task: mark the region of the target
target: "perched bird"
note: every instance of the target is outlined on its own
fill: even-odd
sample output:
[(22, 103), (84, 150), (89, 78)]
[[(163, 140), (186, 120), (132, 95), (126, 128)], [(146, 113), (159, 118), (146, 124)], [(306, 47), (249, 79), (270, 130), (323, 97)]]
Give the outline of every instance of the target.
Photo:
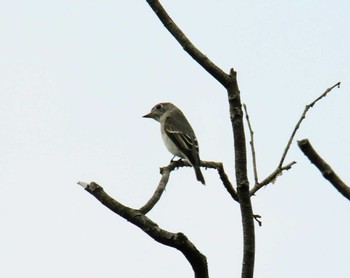
[(146, 118), (152, 118), (157, 121), (160, 122), (162, 138), (167, 149), (175, 156), (186, 159), (194, 168), (197, 180), (204, 184), (206, 184), (200, 168), (199, 148), (197, 140), (194, 132), (190, 124), (180, 109), (178, 109), (174, 104), (167, 102), (156, 104), (152, 109), (151, 112), (143, 116)]

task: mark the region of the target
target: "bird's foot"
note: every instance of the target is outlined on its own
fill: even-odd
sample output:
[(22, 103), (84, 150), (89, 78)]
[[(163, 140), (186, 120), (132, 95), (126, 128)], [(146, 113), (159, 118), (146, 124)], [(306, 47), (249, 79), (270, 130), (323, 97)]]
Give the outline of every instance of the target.
[(170, 163), (175, 162), (182, 162), (183, 160), (183, 158), (179, 158), (178, 160), (175, 160), (176, 156), (175, 156), (171, 159)]

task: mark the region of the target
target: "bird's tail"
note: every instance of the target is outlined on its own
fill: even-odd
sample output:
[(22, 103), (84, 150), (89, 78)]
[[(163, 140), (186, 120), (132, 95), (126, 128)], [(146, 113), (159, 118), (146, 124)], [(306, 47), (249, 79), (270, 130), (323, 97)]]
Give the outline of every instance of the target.
[(204, 177), (201, 171), (199, 166), (198, 166), (194, 167), (194, 168), (197, 180), (200, 181), (204, 186), (205, 184), (205, 182)]

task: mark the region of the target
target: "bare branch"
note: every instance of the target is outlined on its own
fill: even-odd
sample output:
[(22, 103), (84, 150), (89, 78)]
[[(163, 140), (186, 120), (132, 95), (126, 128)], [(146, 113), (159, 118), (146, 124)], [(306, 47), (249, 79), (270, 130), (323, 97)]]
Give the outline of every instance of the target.
[(250, 142), (251, 150), (252, 154), (253, 166), (254, 175), (255, 185), (258, 184), (258, 175), (256, 159), (256, 155), (254, 143), (254, 133), (251, 125), (249, 116), (246, 105), (244, 103), (243, 106), (245, 112), (246, 118), (248, 125), (248, 126), (250, 133), (250, 138), (251, 138)]
[(301, 116), (301, 117), (297, 123), (287, 144), (286, 148), (285, 148), (281, 159), (279, 164), (277, 168), (281, 168), (284, 162), (286, 156), (293, 141), (294, 137), (302, 122), (305, 118), (306, 114), (310, 108), (312, 108), (316, 103), (317, 102), (324, 97), (330, 92), (331, 92), (333, 88), (338, 87), (339, 89), (341, 82), (337, 82), (336, 84), (329, 88), (322, 94), (316, 99), (314, 101), (307, 105), (306, 106)]
[(289, 170), (296, 162), (294, 161), (284, 166), (282, 166), (286, 157), (287, 154), (293, 141), (296, 133), (300, 126), (303, 120), (304, 120), (309, 109), (313, 107), (318, 101), (324, 97), (331, 91), (336, 87), (340, 88), (339, 87), (341, 83), (337, 82), (336, 84), (326, 89), (327, 90), (312, 102), (306, 106), (302, 114), (293, 131), (285, 148), (280, 161), (276, 169), (266, 178), (261, 182), (257, 184), (250, 190), (250, 194), (253, 195), (261, 188), (266, 185), (270, 183), (275, 181), (276, 178), (280, 175), (281, 175), (284, 170)]
[[(261, 182), (259, 184), (257, 170), (256, 156), (254, 142), (254, 134), (250, 121), (249, 116), (246, 105), (244, 103), (243, 105), (250, 133), (251, 139), (250, 143), (251, 147), (252, 156), (253, 162), (253, 166), (255, 183), (254, 187), (250, 190), (250, 195), (253, 196), (259, 189), (268, 184), (275, 181), (279, 175), (282, 175), (283, 170), (288, 170), (297, 162), (292, 162), (280, 168), (278, 168), (266, 178)], [(261, 227), (261, 223), (254, 217), (257, 222)]]
[(247, 175), (246, 151), (244, 127), (242, 118), (243, 112), (237, 80), (237, 74), (232, 68), (229, 75), (225, 73), (212, 62), (192, 44), (189, 40), (173, 21), (157, 0), (147, 0), (148, 3), (167, 29), (183, 47), (185, 51), (226, 88), (228, 96), (230, 115), (234, 140), (235, 167), (237, 190), (242, 217), (243, 235), (243, 251), (242, 278), (249, 278), (253, 277), (254, 270), (255, 250), (255, 237), (253, 213), (249, 189), (249, 183)]
[(302, 152), (308, 157), (311, 162), (312, 163), (317, 167), (324, 177), (326, 179), (346, 198), (350, 201), (350, 187), (346, 185), (327, 163), (322, 159), (314, 149), (308, 139), (304, 139), (300, 141), (298, 141), (298, 145)]
[(258, 224), (261, 228), (262, 224), (262, 221), (259, 219), (262, 218), (260, 215), (253, 215), (254, 219)]
[(251, 201), (251, 196), (249, 190), (249, 183), (247, 173), (247, 166), (246, 143), (243, 119), (242, 102), (241, 104), (240, 93), (237, 81), (237, 74), (232, 68), (230, 71), (230, 81), (227, 88), (230, 116), (233, 134), (234, 142), (235, 170), (236, 176), (237, 192), (239, 197), (239, 201), (242, 220), (243, 232), (243, 249), (242, 278), (252, 278), (254, 273), (255, 251), (255, 231), (253, 213)]
[[(160, 199), (165, 189), (170, 177), (170, 173), (177, 168), (184, 167), (192, 167), (187, 160), (181, 160), (177, 161), (173, 161), (168, 165), (159, 169), (162, 176), (160, 181), (153, 195), (145, 205), (138, 210), (142, 213), (146, 214), (153, 208)], [(238, 196), (236, 191), (233, 187), (227, 175), (224, 170), (223, 164), (221, 162), (205, 161), (201, 161), (200, 164), (201, 167), (216, 169), (218, 172), (221, 180), (224, 186), (230, 195), (234, 200), (238, 202)]]
[(229, 76), (217, 66), (205, 55), (192, 44), (192, 43), (186, 36), (179, 28), (171, 18), (160, 3), (159, 1), (155, 0), (147, 0), (148, 3), (165, 27), (174, 37), (188, 54), (219, 82), (226, 88), (228, 84)]
[(232, 185), (227, 175), (224, 170), (223, 164), (221, 162), (217, 162), (201, 161), (201, 166), (208, 168), (212, 168), (217, 170), (221, 180), (222, 181), (224, 186), (230, 195), (235, 201), (239, 202), (239, 199), (236, 191)]
[(274, 183), (278, 176), (282, 175), (282, 172), (285, 170), (289, 170), (296, 162), (294, 161), (280, 168), (276, 168), (276, 170), (267, 177), (261, 182), (257, 184), (255, 184), (253, 188), (250, 191), (251, 196), (255, 194), (259, 189), (267, 185), (272, 182), (273, 183)]
[(146, 214), (151, 210), (160, 199), (165, 189), (169, 179), (171, 171), (175, 169), (176, 165), (172, 162), (168, 166), (160, 168), (160, 172), (162, 175), (161, 179), (153, 195), (145, 205), (139, 209), (140, 213)]
[[(146, 204), (138, 210), (133, 209), (125, 206), (113, 199), (105, 192), (101, 186), (93, 182), (89, 184), (85, 182), (78, 182), (83, 188), (99, 200), (104, 205), (119, 215), (140, 228), (150, 236), (160, 243), (173, 247), (181, 251), (186, 257), (191, 264), (195, 272), (195, 277), (202, 278), (210, 277), (208, 275), (207, 263), (205, 256), (200, 253), (191, 242), (187, 239), (185, 235), (181, 233), (171, 233), (161, 229), (153, 222), (145, 216), (156, 204), (160, 199), (165, 189), (170, 177), (170, 173), (177, 168), (184, 167), (191, 167), (191, 164), (185, 160), (181, 160), (177, 161), (173, 161), (168, 165), (159, 169), (162, 176), (157, 188), (152, 196)], [(229, 179), (224, 170), (223, 164), (219, 162), (207, 161), (201, 161), (200, 166), (217, 170), (224, 186), (234, 200), (238, 202), (238, 196)]]
[(195, 273), (195, 278), (209, 278), (208, 271), (207, 262), (206, 258), (183, 233), (173, 233), (162, 229), (154, 222), (138, 210), (127, 207), (110, 197), (103, 189), (103, 188), (94, 182), (89, 183), (79, 182), (85, 189), (88, 192), (101, 202), (105, 206), (117, 214), (138, 227), (156, 241), (162, 244), (175, 248), (181, 252), (182, 252), (191, 265)]

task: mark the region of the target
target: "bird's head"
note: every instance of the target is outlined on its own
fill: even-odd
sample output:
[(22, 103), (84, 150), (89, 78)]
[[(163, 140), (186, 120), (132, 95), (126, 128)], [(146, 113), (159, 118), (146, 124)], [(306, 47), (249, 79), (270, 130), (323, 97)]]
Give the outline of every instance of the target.
[(162, 102), (164, 103), (159, 103), (154, 106), (149, 113), (143, 116), (145, 118), (152, 118), (157, 121), (160, 121), (161, 117), (167, 112), (172, 110), (175, 106), (171, 103), (167, 102)]

